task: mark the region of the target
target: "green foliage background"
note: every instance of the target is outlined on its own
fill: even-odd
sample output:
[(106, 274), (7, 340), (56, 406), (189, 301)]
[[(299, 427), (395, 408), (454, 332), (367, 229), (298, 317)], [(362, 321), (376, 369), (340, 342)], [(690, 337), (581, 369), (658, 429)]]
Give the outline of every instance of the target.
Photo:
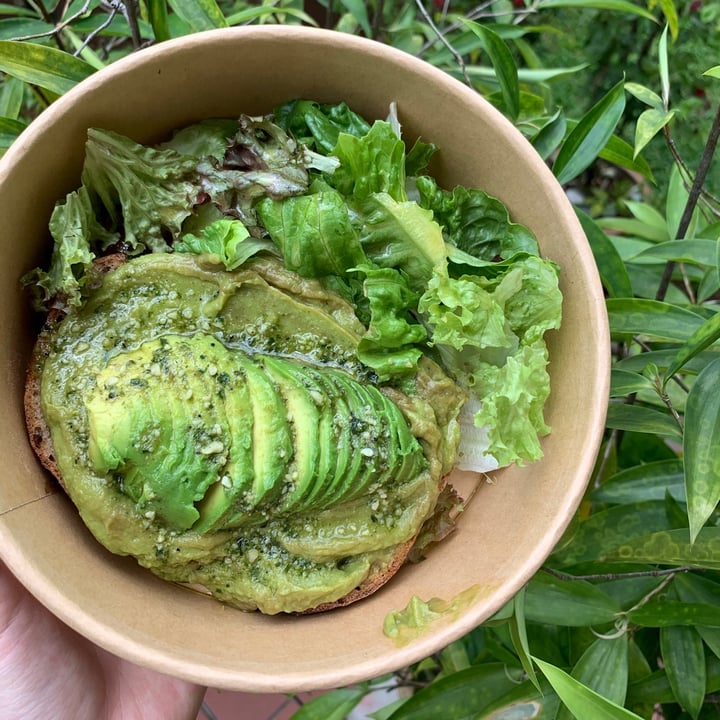
[(295, 720), (344, 718), (366, 693), (399, 686), (412, 689), (405, 698), (372, 715), (377, 720), (552, 719), (707, 719), (720, 717), (720, 351), (720, 255), (720, 169), (713, 156), (720, 131), (720, 1), (705, 0), (519, 0), (396, 2), (343, 0), (246, 2), (231, 0), (15, 0), (0, 7), (0, 149), (6, 149), (39, 111), (95, 70), (143, 46), (204, 29), (250, 23), (312, 24), (371, 37), (419, 56), (468, 84), (499, 107), (536, 147), (570, 195), (591, 244), (604, 286), (613, 340), (612, 383), (604, 441), (586, 497), (568, 533), (530, 583), (491, 620), (431, 658), (394, 675), (322, 695), (297, 711)]

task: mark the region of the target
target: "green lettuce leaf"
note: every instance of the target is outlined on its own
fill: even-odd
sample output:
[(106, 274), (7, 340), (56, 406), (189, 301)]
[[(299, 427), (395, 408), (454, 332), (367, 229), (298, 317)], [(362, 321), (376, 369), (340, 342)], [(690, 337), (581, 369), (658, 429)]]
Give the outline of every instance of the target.
[(213, 157), (219, 161), (223, 159), (232, 139), (236, 136), (239, 128), (238, 120), (222, 119), (207, 119), (176, 131), (170, 140), (158, 146), (161, 149), (169, 149), (184, 155), (199, 158)]
[(340, 134), (332, 154), (339, 159), (340, 164), (332, 176), (332, 183), (346, 198), (356, 201), (363, 201), (375, 193), (385, 193), (398, 202), (408, 200), (405, 185), (405, 144), (398, 136), (390, 123), (385, 121), (376, 121), (366, 135), (359, 137), (345, 133)]
[(359, 226), (359, 238), (366, 255), (379, 266), (402, 269), (407, 275), (411, 289), (422, 292), (437, 267), (444, 268), (446, 263), (446, 249), (440, 226), (434, 221), (431, 212), (422, 208), (412, 201), (397, 202), (388, 193), (375, 193), (362, 204), (355, 220)]
[(331, 275), (342, 276), (351, 268), (366, 262), (366, 258), (350, 218), (344, 198), (335, 190), (325, 189), (313, 194), (287, 198), (279, 201), (267, 198), (259, 202), (256, 209), (259, 218), (275, 244), (282, 252), (286, 267), (305, 277), (320, 278)]
[(422, 351), (417, 345), (426, 339), (426, 329), (412, 317), (411, 313), (417, 306), (418, 295), (408, 288), (406, 275), (392, 268), (378, 268), (367, 264), (356, 269), (365, 276), (363, 287), (369, 304), (370, 320), (367, 334), (360, 340), (358, 351), (358, 359), (369, 367), (373, 368), (381, 381), (415, 370)]
[(24, 276), (22, 282), (31, 289), (35, 307), (40, 310), (53, 306), (78, 306), (82, 304), (83, 291), (88, 281), (88, 272), (96, 255), (94, 251), (99, 247), (106, 247), (117, 240), (117, 236), (107, 232), (96, 220), (93, 206), (86, 188), (82, 187), (68, 195), (63, 203), (58, 203), (51, 216), (49, 228), (55, 243), (48, 271), (37, 268)]
[(122, 233), (124, 247), (133, 254), (145, 251), (164, 252), (170, 248), (166, 240), (167, 233), (174, 238), (179, 232), (183, 221), (189, 216), (198, 197), (198, 189), (193, 181), (196, 161), (171, 149), (161, 150), (143, 146), (126, 137), (110, 131), (89, 129), (86, 147), (86, 158), (82, 173), (82, 181), (92, 198), (96, 199), (109, 218), (111, 229)]
[(514, 462), (522, 463), (538, 459), (542, 455), (538, 438), (550, 432), (541, 413), (550, 390), (544, 332), (561, 326), (562, 298), (558, 285), (557, 267), (549, 261), (530, 255), (517, 261), (505, 273), (492, 278), (470, 275), (454, 278), (437, 271), (419, 301), (418, 307), (429, 329), (429, 338), (439, 354), (444, 365), (460, 385), (467, 389), (479, 402), (472, 421), (477, 428), (487, 428), (488, 443), (493, 458), (501, 466)]
[(439, 187), (433, 178), (423, 176), (416, 179), (420, 205), (432, 211), (437, 222), (442, 226), (446, 239), (461, 250), (472, 256), (489, 261), (510, 258), (519, 253), (538, 254), (538, 243), (531, 231), (522, 225), (510, 221), (507, 209), (503, 203), (481, 190), (457, 186), (450, 192)]
[(514, 462), (520, 465), (540, 459), (542, 454), (539, 438), (551, 431), (544, 421), (543, 408), (550, 391), (549, 377), (546, 369), (548, 360), (546, 344), (541, 340), (523, 345), (500, 367), (482, 362), (472, 374), (473, 392), (483, 400), (474, 418), (476, 427), (487, 427), (491, 453), (501, 467)]
[(335, 147), (340, 133), (345, 133), (358, 137), (365, 135), (370, 129), (370, 124), (344, 103), (332, 104), (323, 104), (313, 101), (300, 99), (289, 102), (277, 107), (274, 112), (275, 121), (286, 131), (294, 136), (298, 141), (319, 152), (330, 154)]
[(231, 271), (241, 266), (251, 257), (261, 251), (276, 251), (275, 246), (269, 240), (253, 238), (245, 227), (239, 220), (231, 219), (220, 219), (211, 223), (204, 228), (201, 235), (186, 234), (174, 244), (174, 251), (182, 253), (191, 253), (207, 257), (211, 262), (224, 265), (227, 270)]

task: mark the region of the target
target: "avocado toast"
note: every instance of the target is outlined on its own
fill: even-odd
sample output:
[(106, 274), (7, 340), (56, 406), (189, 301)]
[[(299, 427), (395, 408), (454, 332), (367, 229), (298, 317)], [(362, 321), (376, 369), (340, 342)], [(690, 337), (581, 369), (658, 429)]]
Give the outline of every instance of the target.
[(167, 142), (147, 147), (110, 131), (89, 130), (81, 186), (56, 205), (49, 226), (55, 242), (49, 268), (32, 270), (24, 279), (48, 318), (36, 347), (27, 381), (26, 410), (30, 440), (44, 465), (60, 480), (94, 536), (112, 552), (129, 556), (167, 580), (203, 586), (214, 596), (237, 607), (271, 613), (320, 611), (360, 599), (384, 584), (403, 563), (417, 535), (439, 506), (447, 475), (454, 466), (481, 471), (542, 457), (543, 405), (550, 389), (544, 331), (559, 327), (561, 303), (556, 264), (541, 258), (533, 233), (510, 220), (506, 207), (477, 188), (444, 190), (424, 170), (436, 148), (420, 141), (406, 149), (396, 116), (369, 123), (344, 106), (292, 100), (265, 117), (209, 120), (178, 130)]

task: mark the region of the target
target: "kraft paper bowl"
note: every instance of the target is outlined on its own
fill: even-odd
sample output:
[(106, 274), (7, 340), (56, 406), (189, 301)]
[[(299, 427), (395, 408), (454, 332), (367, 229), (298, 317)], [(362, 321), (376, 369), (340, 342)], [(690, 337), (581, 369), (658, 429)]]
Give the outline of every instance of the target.
[[(422, 659), (473, 629), (504, 605), (534, 574), (562, 535), (580, 501), (593, 466), (604, 423), (609, 359), (608, 338), (601, 287), (589, 247), (562, 189), (519, 132), (471, 89), (419, 60), (375, 42), (328, 31), (290, 27), (266, 26), (213, 31), (159, 44), (120, 61), (93, 75), (55, 102), (21, 136), (0, 162), (0, 310), (3, 428), (0, 438), (0, 556), (29, 591), (67, 624), (106, 649), (145, 666), (214, 687), (261, 692), (287, 692), (335, 687), (378, 676)], [(206, 117), (266, 113), (277, 103), (297, 97), (346, 103), (369, 118), (385, 118), (390, 103), (396, 101), (406, 140), (419, 136), (441, 147), (432, 170), (445, 188), (457, 183), (480, 187), (505, 201), (514, 219), (529, 226), (536, 234), (543, 254), (560, 264), (564, 306), (563, 328), (549, 335), (552, 390), (545, 417), (554, 430), (543, 442), (545, 459), (527, 467), (498, 471), (492, 484), (484, 484), (463, 515), (458, 529), (422, 563), (406, 567), (378, 593), (347, 608), (313, 616), (270, 617), (237, 611), (189, 590), (157, 579), (130, 559), (112, 556), (93, 540), (64, 494), (37, 462), (26, 439), (22, 399), (24, 375), (37, 324), (20, 284), (21, 275), (49, 258), (48, 218), (56, 201), (78, 186), (86, 130), (93, 126), (117, 131), (142, 142), (163, 139), (171, 130)], [(428, 626), (425, 632), (407, 645), (397, 645), (382, 633), (387, 613), (406, 607), (411, 598), (452, 600), (470, 589), (457, 613)]]

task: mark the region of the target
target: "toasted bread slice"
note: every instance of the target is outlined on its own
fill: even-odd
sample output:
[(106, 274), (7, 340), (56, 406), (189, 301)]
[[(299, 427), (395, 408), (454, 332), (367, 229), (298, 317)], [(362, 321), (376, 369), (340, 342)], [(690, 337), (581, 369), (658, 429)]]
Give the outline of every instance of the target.
[[(57, 462), (50, 429), (43, 414), (41, 402), (41, 388), (43, 365), (50, 351), (56, 326), (64, 319), (66, 313), (59, 309), (53, 309), (49, 313), (36, 341), (27, 373), (24, 398), (25, 415), (29, 441), (41, 464), (55, 477), (62, 488), (66, 490), (62, 475)], [(374, 593), (387, 583), (407, 561), (408, 555), (416, 540), (416, 536), (397, 546), (389, 561), (373, 568), (361, 584), (341, 598), (292, 614), (301, 615), (318, 613), (350, 605)], [(121, 254), (112, 254), (96, 260), (91, 269), (97, 283), (101, 283), (103, 275), (113, 270), (126, 261), (126, 257)], [(446, 478), (441, 481), (441, 487), (445, 484)]]

